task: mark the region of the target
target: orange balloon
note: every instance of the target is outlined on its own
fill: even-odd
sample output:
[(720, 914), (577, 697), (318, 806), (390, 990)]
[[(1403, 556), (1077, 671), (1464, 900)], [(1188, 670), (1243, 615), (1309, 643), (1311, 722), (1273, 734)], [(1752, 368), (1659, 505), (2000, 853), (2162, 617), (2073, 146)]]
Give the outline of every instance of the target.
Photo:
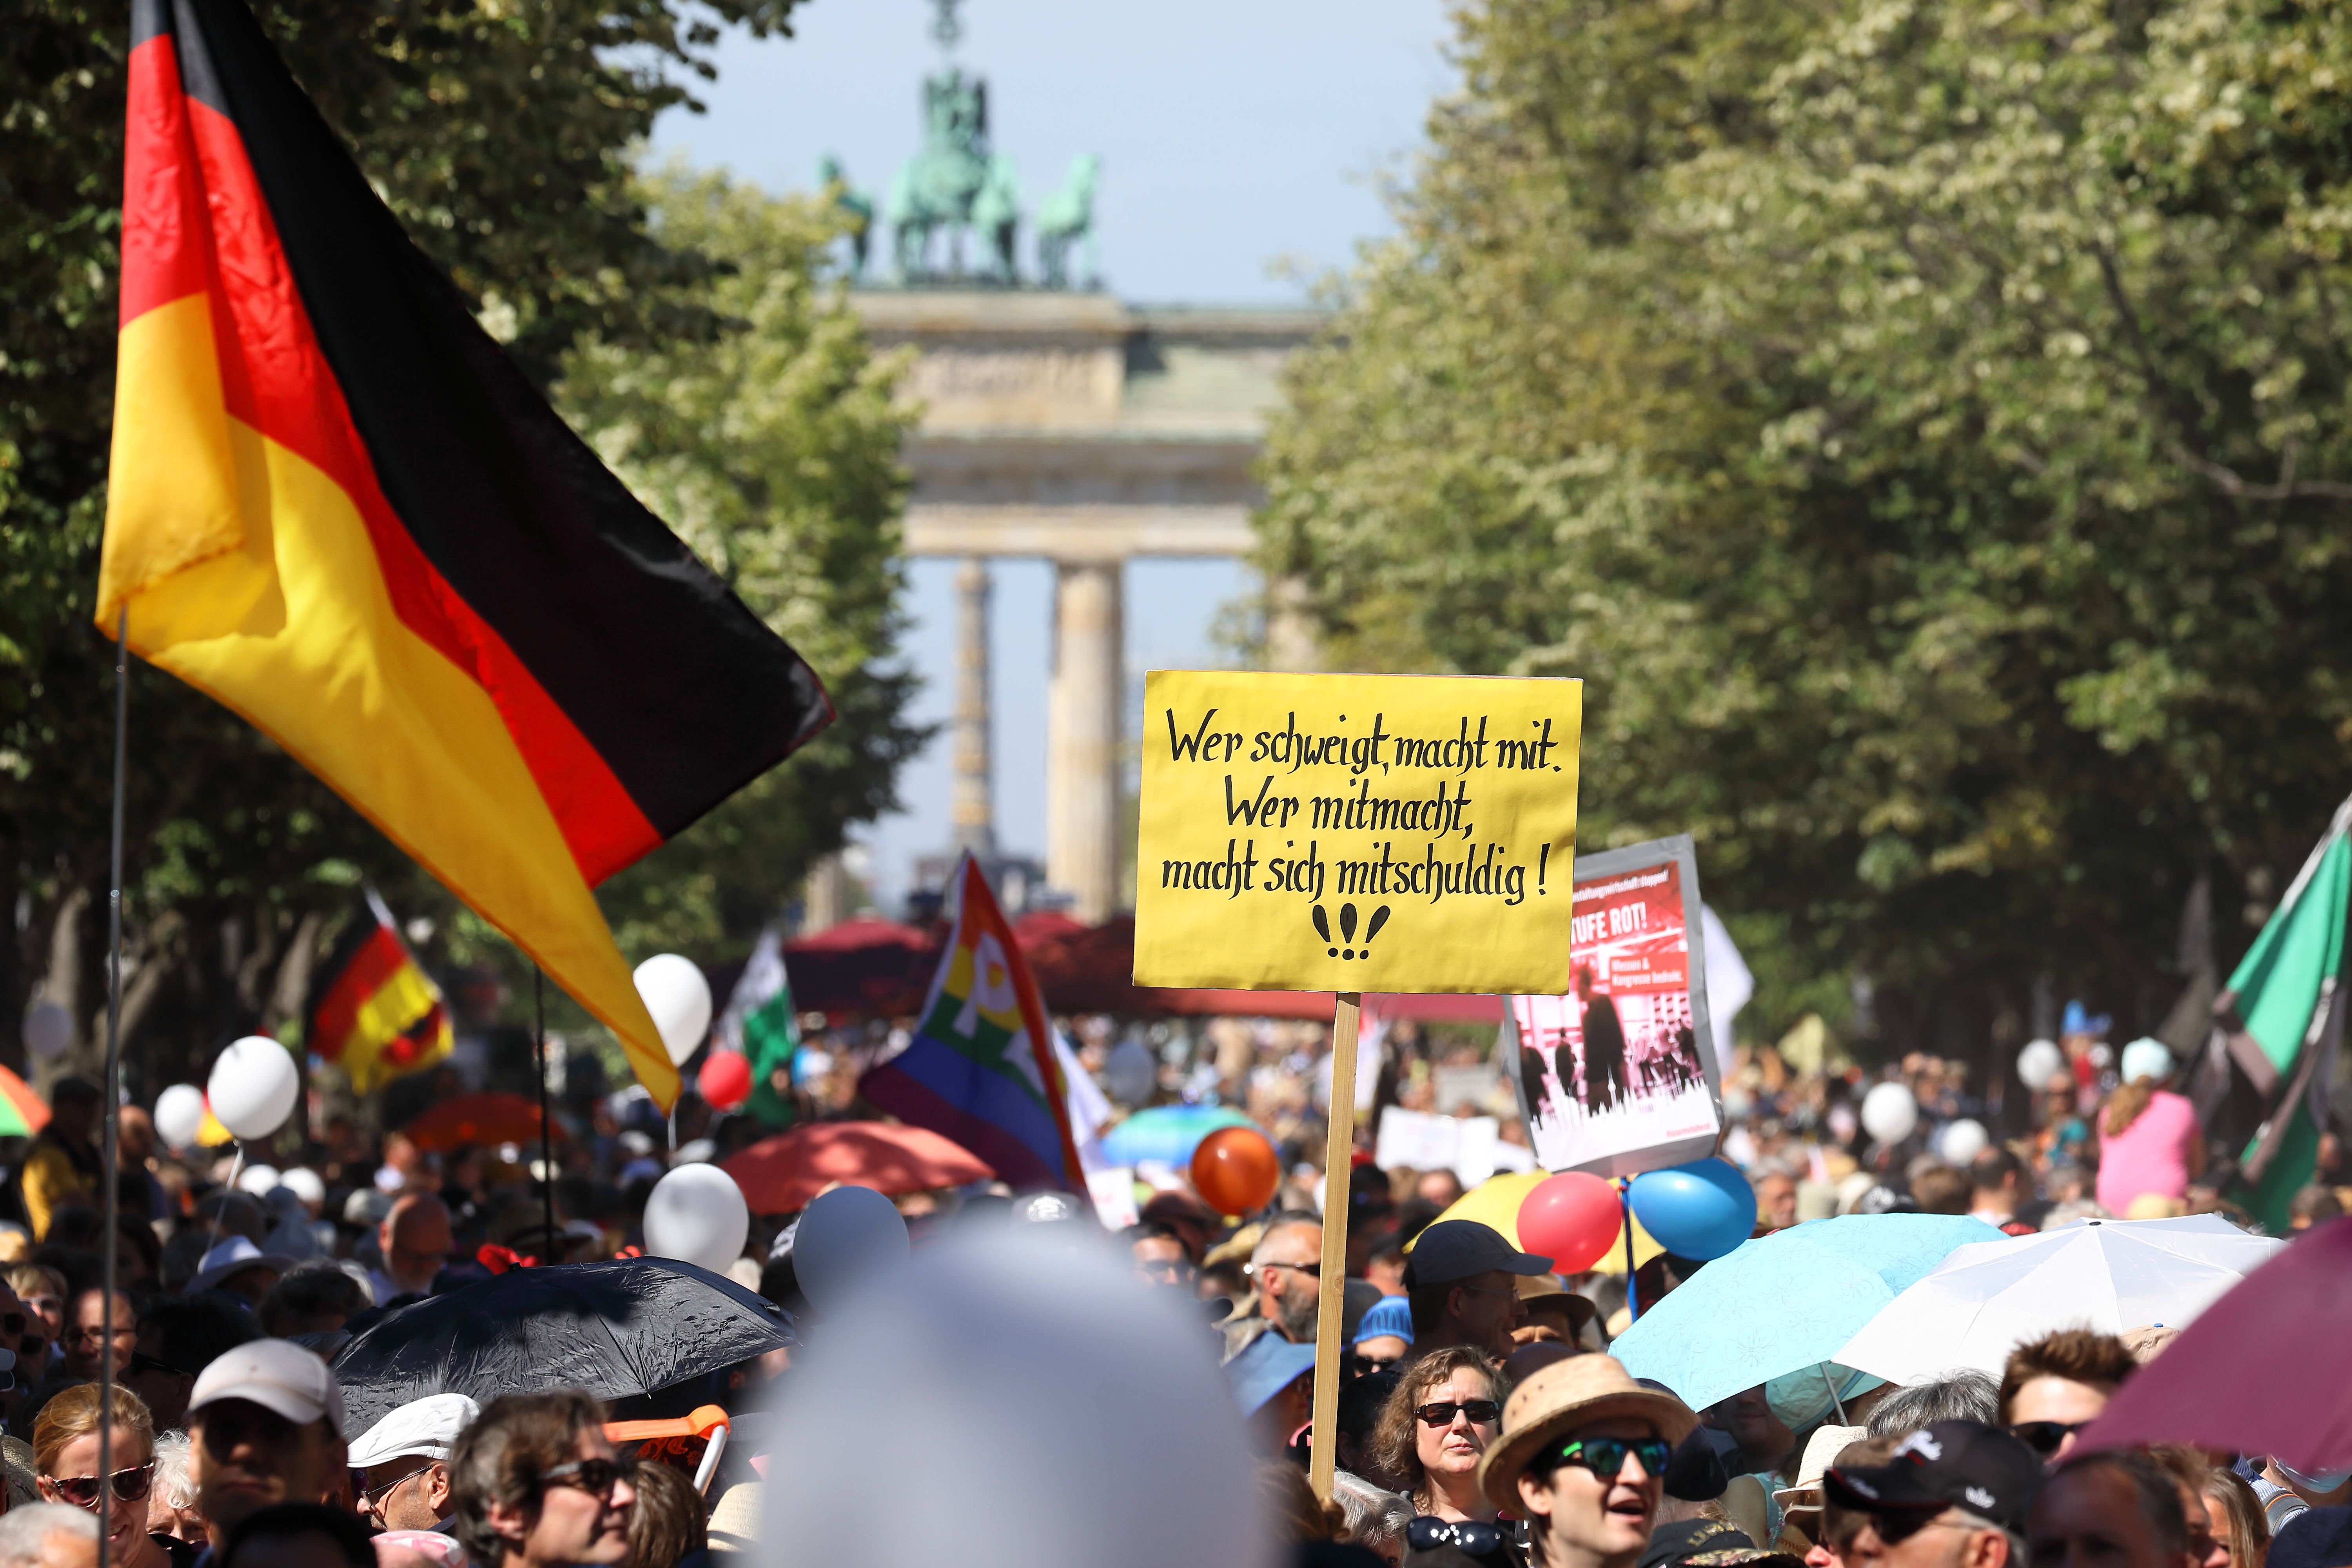
[(1189, 1169), (1192, 1184), (1202, 1199), (1219, 1214), (1237, 1216), (1253, 1213), (1270, 1202), (1281, 1180), (1277, 1155), (1269, 1140), (1254, 1127), (1226, 1126), (1211, 1132), (1197, 1145)]

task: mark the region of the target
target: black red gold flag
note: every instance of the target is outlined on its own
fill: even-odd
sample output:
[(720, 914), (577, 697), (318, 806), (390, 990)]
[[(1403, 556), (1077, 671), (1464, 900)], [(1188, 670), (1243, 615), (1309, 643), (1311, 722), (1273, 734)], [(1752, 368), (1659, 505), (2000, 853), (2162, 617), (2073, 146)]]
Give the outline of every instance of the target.
[(382, 900), (371, 890), (362, 911), (347, 927), (316, 973), (304, 1012), (305, 1049), (341, 1067), (359, 1093), (372, 1093), (397, 1078), (428, 1068), (451, 1054), (454, 1032), (442, 993), (410, 953)]
[(507, 359), (447, 278), (411, 243), (238, 0), (133, 0), (119, 355), (110, 497), (96, 619), (110, 637), (126, 605), (130, 647), (247, 718), (328, 783), (616, 1032), (646, 1087), (667, 1107), (679, 1083), (591, 890), (796, 749), (833, 717), (816, 675), (610, 473)]

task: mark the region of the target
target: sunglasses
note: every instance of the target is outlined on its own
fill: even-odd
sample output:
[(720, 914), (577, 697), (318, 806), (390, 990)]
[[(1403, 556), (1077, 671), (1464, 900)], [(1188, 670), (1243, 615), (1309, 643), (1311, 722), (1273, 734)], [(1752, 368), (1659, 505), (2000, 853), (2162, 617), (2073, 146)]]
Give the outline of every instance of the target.
[(1627, 1439), (1610, 1437), (1570, 1440), (1551, 1452), (1549, 1458), (1550, 1468), (1572, 1465), (1588, 1468), (1598, 1479), (1613, 1480), (1621, 1475), (1628, 1454), (1639, 1458), (1647, 1476), (1661, 1477), (1672, 1453), (1672, 1446), (1661, 1438)]
[(1263, 1264), (1251, 1265), (1246, 1271), (1253, 1272), (1279, 1268), (1291, 1269), (1311, 1279), (1320, 1279), (1321, 1262), (1295, 1263), (1270, 1260)]
[(1354, 1375), (1362, 1376), (1391, 1370), (1397, 1367), (1403, 1359), (1402, 1355), (1385, 1358), (1378, 1358), (1358, 1352), (1350, 1352), (1349, 1356), (1349, 1368)]
[(1508, 1533), (1495, 1524), (1483, 1521), (1446, 1521), (1427, 1515), (1412, 1518), (1407, 1529), (1407, 1544), (1413, 1553), (1433, 1552), (1450, 1546), (1472, 1556), (1482, 1557), (1501, 1552), (1509, 1539)]
[(2045, 1459), (2054, 1456), (2067, 1436), (2079, 1432), (2088, 1426), (2090, 1422), (2064, 1423), (2047, 1421), (2033, 1421), (2011, 1425), (2009, 1431)]
[[(121, 1502), (135, 1502), (148, 1498), (152, 1485), (154, 1466), (152, 1461), (144, 1467), (117, 1470), (107, 1479), (114, 1499)], [(95, 1511), (100, 1501), (100, 1479), (94, 1476), (85, 1477), (48, 1478), (51, 1488), (65, 1500), (81, 1509)]]
[(572, 1487), (608, 1503), (616, 1482), (633, 1480), (637, 1469), (637, 1462), (632, 1458), (612, 1459), (597, 1458), (572, 1462), (542, 1471), (539, 1479), (541, 1486), (553, 1485)]
[(1458, 1414), (1465, 1415), (1475, 1425), (1492, 1425), (1499, 1419), (1500, 1405), (1493, 1400), (1436, 1401), (1418, 1406), (1414, 1413), (1423, 1424), (1433, 1428), (1450, 1426)]

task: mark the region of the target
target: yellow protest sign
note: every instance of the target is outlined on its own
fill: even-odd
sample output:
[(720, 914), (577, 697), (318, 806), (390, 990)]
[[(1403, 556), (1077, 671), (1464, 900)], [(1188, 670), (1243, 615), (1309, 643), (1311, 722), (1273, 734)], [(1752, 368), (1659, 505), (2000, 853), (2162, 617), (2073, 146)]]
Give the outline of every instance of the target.
[(1576, 679), (1155, 671), (1147, 675), (1137, 877), (1135, 984), (1366, 992), (1555, 994), (1568, 990), (1581, 689)]

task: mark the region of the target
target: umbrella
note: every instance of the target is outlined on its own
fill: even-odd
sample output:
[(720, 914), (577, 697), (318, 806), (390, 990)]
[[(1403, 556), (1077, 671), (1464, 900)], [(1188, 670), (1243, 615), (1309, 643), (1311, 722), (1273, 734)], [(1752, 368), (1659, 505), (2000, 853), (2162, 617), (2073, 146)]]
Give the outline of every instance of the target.
[[(1517, 1212), (1530, 1191), (1553, 1173), (1539, 1170), (1496, 1174), (1469, 1192), (1437, 1216), (1438, 1220), (1465, 1219), (1482, 1223), (1499, 1232), (1516, 1249), (1522, 1247), (1517, 1229)], [(1640, 1268), (1665, 1251), (1636, 1220), (1633, 1225), (1635, 1267)], [(1622, 1276), (1625, 1272), (1624, 1253), (1622, 1238), (1593, 1268), (1594, 1271)]]
[(2221, 1296), (2116, 1393), (2099, 1419), (2077, 1439), (2083, 1448), (2106, 1448), (2158, 1442), (2187, 1443), (2218, 1450), (2273, 1456), (2305, 1473), (2352, 1468), (2352, 1339), (2343, 1331), (2352, 1321), (2352, 1218), (2314, 1226)]
[(1885, 1305), (1832, 1359), (1899, 1384), (1950, 1368), (1977, 1368), (1999, 1377), (2013, 1347), (2063, 1328), (2088, 1327), (2111, 1334), (2144, 1325), (2182, 1326), (2282, 1247), (2282, 1241), (2248, 1235), (2216, 1214), (2179, 1218), (2123, 1222), (2094, 1220), (2044, 1233), (1961, 1247)]
[(1997, 1228), (1967, 1216), (1891, 1214), (1822, 1219), (1753, 1239), (1712, 1262), (1641, 1316), (1613, 1344), (1612, 1352), (1634, 1375), (1662, 1381), (1696, 1410), (1807, 1366), (1835, 1360), (1847, 1341), (1887, 1302), (1963, 1244), (2003, 1239)]
[(1103, 1155), (1109, 1165), (1129, 1167), (1150, 1162), (1176, 1168), (1188, 1164), (1198, 1143), (1211, 1132), (1226, 1126), (1255, 1126), (1249, 1118), (1227, 1106), (1169, 1105), (1143, 1109), (1117, 1125), (1102, 1138)]
[(18, 1075), (0, 1066), (0, 1136), (31, 1136), (46, 1126), (50, 1115), (49, 1108)]
[(505, 1392), (574, 1386), (605, 1401), (646, 1394), (709, 1374), (796, 1342), (787, 1313), (729, 1279), (677, 1259), (645, 1258), (510, 1270), (396, 1310), (363, 1331), (331, 1363), (344, 1394), (347, 1432), (360, 1432), (400, 1405), (436, 1394), (459, 1392), (485, 1404)]
[(871, 1121), (811, 1122), (753, 1143), (721, 1163), (721, 1169), (736, 1181), (752, 1212), (764, 1215), (792, 1214), (804, 1208), (822, 1190), (834, 1184), (868, 1187), (887, 1196), (987, 1180), (994, 1173), (983, 1161), (941, 1135), (919, 1127)]
[[(421, 1150), (446, 1152), (465, 1145), (530, 1144), (541, 1138), (540, 1110), (535, 1102), (518, 1094), (495, 1091), (457, 1097), (438, 1103), (401, 1130)], [(566, 1135), (559, 1122), (553, 1130), (559, 1141)]]

